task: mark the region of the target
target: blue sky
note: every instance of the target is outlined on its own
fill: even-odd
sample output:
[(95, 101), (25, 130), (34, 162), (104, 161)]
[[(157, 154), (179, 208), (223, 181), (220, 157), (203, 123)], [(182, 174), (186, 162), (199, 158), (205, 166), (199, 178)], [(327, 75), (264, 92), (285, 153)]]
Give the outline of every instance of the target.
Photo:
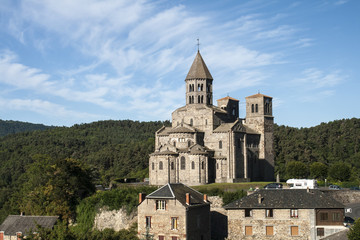
[(2, 0), (0, 6), (0, 120), (16, 120), (50, 125), (65, 126), (109, 119), (128, 119), (144, 121), (170, 119), (172, 111), (185, 104), (185, 78), (197, 51), (196, 39), (200, 38), (200, 51), (214, 79), (214, 100), (228, 95), (240, 100), (240, 117), (245, 117), (245, 97), (259, 92), (273, 97), (275, 122), (280, 125), (299, 127), (309, 127), (338, 119), (360, 117), (359, 97), (360, 93), (360, 0), (346, 0), (290, 1), (285, 0), (223, 1), (172, 1), (66, 0), (26, 0), (20, 1)]

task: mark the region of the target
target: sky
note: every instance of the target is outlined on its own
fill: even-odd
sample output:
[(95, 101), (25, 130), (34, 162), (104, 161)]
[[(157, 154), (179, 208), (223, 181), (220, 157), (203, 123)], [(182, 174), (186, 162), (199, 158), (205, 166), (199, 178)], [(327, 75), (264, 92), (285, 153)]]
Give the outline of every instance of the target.
[(58, 126), (69, 126), (103, 120), (119, 120), (128, 119), (140, 121), (171, 120), (171, 112), (185, 104), (185, 78), (196, 55), (199, 40), (200, 53), (213, 77), (213, 90), (214, 102), (227, 95), (240, 100), (240, 117), (245, 118), (245, 97), (258, 93), (273, 97), (273, 113), (275, 123), (294, 127), (312, 127), (324, 122), (347, 118), (360, 118), (359, 98), (360, 94), (360, 0), (319, 0), (315, 1), (261, 0), (242, 1), (238, 0), (209, 1), (177, 0), (168, 1), (162, 0), (155, 1), (139, 0), (124, 1), (116, 0), (46, 0), (1, 0), (0, 9), (0, 119), (20, 121)]

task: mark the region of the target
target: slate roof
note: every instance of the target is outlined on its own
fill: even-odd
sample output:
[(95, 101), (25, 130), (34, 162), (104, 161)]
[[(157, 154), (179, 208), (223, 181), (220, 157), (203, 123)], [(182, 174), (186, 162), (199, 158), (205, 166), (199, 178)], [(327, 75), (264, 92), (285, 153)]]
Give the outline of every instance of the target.
[(203, 194), (181, 183), (168, 183), (157, 190), (146, 196), (146, 198), (151, 199), (177, 199), (182, 205), (187, 206), (186, 201), (186, 193), (190, 193), (190, 206), (195, 205), (205, 204), (209, 204), (208, 202), (204, 202), (203, 198)]
[(36, 231), (37, 225), (43, 226), (42, 227), (51, 229), (55, 224), (58, 219), (58, 216), (37, 216), (15, 215), (9, 215), (0, 226), (0, 231), (4, 231), (4, 235), (10, 235), (14, 236), (17, 232), (21, 232), (24, 235), (28, 233), (31, 229)]
[(213, 80), (213, 79), (202, 57), (199, 51), (198, 51), (196, 56), (188, 73), (186, 77), (187, 80), (192, 79), (209, 79)]
[[(335, 200), (335, 199), (319, 190), (312, 189), (307, 192), (307, 189), (277, 189), (271, 190), (262, 189), (252, 194), (237, 200), (229, 204), (224, 207), (226, 209), (243, 209), (247, 208), (256, 209), (272, 208), (279, 209), (289, 209), (293, 208), (302, 209), (335, 209), (344, 208), (345, 206)], [(259, 204), (259, 196), (263, 200)]]
[(231, 123), (223, 123), (214, 130), (214, 132), (226, 132), (230, 131), (233, 126), (235, 123), (233, 122)]
[(182, 126), (180, 126), (178, 127), (172, 128), (172, 129), (167, 132), (169, 133), (195, 133), (196, 131), (192, 129)]

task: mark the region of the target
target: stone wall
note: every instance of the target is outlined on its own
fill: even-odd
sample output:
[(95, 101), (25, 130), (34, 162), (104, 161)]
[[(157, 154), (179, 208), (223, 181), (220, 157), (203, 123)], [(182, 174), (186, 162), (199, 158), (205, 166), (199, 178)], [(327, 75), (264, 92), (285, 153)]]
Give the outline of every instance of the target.
[(122, 229), (129, 229), (132, 225), (134, 223), (137, 221), (137, 211), (135, 210), (128, 215), (125, 209), (115, 210), (110, 211), (105, 208), (101, 208), (98, 212), (95, 217), (94, 222), (94, 228), (98, 230), (103, 230), (107, 228), (114, 229), (115, 231), (119, 231)]

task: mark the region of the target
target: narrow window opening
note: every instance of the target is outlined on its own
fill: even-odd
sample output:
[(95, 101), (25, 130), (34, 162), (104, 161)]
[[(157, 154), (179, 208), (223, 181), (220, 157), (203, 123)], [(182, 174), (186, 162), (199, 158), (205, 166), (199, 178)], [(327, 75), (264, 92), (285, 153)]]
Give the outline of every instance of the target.
[(255, 111), (258, 112), (258, 104), (256, 104), (255, 107)]
[(186, 163), (185, 158), (186, 157), (182, 156), (180, 162), (181, 170), (185, 170)]
[(254, 113), (254, 104), (252, 104), (251, 107), (251, 112)]
[(219, 149), (222, 149), (222, 141), (219, 141)]
[(163, 162), (161, 160), (159, 163), (159, 170), (163, 170)]

